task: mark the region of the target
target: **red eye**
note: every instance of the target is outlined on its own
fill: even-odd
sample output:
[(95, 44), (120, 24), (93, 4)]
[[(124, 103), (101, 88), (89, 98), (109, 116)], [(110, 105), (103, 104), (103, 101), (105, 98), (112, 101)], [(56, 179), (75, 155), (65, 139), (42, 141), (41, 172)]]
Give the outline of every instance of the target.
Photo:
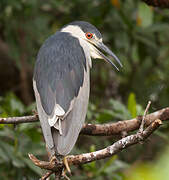
[(91, 39), (93, 36), (93, 34), (89, 32), (88, 32), (85, 34), (87, 39)]

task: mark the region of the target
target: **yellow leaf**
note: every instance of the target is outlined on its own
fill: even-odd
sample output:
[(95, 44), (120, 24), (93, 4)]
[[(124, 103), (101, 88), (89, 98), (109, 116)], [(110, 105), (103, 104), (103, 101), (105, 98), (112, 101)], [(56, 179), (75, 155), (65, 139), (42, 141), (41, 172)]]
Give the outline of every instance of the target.
[(137, 26), (141, 26), (142, 25), (142, 21), (141, 16), (140, 18), (138, 14), (136, 20), (136, 22)]
[(120, 8), (120, 4), (119, 0), (111, 0), (112, 5), (119, 9)]

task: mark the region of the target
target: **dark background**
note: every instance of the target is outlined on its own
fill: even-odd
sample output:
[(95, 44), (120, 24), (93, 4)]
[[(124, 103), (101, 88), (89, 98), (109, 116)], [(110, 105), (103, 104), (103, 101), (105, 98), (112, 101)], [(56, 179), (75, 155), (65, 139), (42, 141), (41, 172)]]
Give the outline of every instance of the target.
[[(87, 21), (93, 24), (99, 29), (103, 36), (104, 43), (109, 46), (122, 62), (123, 68), (118, 72), (102, 60), (93, 60), (93, 67), (91, 70), (91, 91), (89, 108), (86, 121), (94, 123), (103, 123), (112, 122), (129, 119), (138, 115), (142, 115), (148, 101), (151, 100), (152, 104), (149, 111), (153, 112), (164, 107), (167, 107), (169, 103), (169, 10), (154, 8), (150, 7), (138, 0), (74, 0), (70, 1), (62, 0), (0, 0), (0, 109), (1, 117), (5, 117), (30, 115), (35, 108), (34, 98), (32, 86), (32, 80), (33, 68), (38, 50), (46, 38), (64, 25), (75, 20), (82, 20)], [(121, 153), (108, 159), (95, 162), (77, 167), (72, 167), (72, 179), (121, 180), (153, 180), (168, 179), (167, 172), (169, 169), (169, 151), (167, 150), (169, 137), (169, 127), (166, 121), (163, 126), (151, 136), (151, 138), (146, 142), (127, 149)], [(16, 125), (0, 125), (0, 179), (4, 180), (13, 179), (21, 180), (30, 179), (38, 179), (42, 172), (39, 168), (35, 167), (28, 158), (27, 154), (32, 153), (45, 160), (46, 156), (44, 143), (39, 123)], [(92, 151), (103, 148), (113, 143), (118, 137), (95, 137), (81, 136), (71, 154), (74, 154)]]

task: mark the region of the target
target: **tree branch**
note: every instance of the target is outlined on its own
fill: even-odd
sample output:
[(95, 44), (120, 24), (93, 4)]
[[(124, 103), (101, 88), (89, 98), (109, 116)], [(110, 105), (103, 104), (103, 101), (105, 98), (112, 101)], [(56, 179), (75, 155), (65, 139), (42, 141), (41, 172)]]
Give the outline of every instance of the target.
[[(123, 132), (128, 132), (133, 131), (139, 128), (142, 118), (142, 116), (137, 116), (139, 117), (129, 120), (119, 121), (114, 123), (102, 124), (85, 124), (82, 129), (81, 134), (87, 135), (98, 136), (107, 136), (120, 134)], [(13, 124), (28, 123), (35, 122), (39, 121), (37, 113), (36, 115), (20, 117), (14, 117), (4, 118), (0, 118), (0, 124)], [(169, 120), (169, 107), (167, 107), (150, 114), (146, 115), (145, 120), (145, 125), (146, 127), (151, 124), (151, 123), (157, 119), (159, 119), (162, 121)]]
[[(143, 116), (137, 116), (139, 117), (129, 120), (119, 121), (115, 123), (105, 124), (88, 124), (84, 125), (83, 130), (82, 128), (81, 134), (96, 136), (104, 136), (117, 135), (122, 133), (123, 132), (130, 132), (139, 129), (141, 121)], [(169, 120), (169, 107), (167, 107), (150, 114), (146, 115), (145, 120), (145, 128), (157, 119), (159, 119), (162, 121)]]
[(26, 116), (20, 117), (12, 117), (4, 118), (0, 118), (0, 124), (16, 124), (14, 125), (18, 124), (23, 123), (28, 123), (35, 122), (39, 121), (39, 118), (37, 114), (35, 115)]
[(169, 0), (141, 0), (143, 1), (148, 5), (156, 7), (165, 8), (169, 8)]
[(45, 175), (42, 176), (40, 180), (45, 180), (49, 177), (51, 177), (49, 176), (53, 174), (53, 172), (52, 171), (48, 171)]
[[(108, 147), (94, 152), (86, 153), (78, 155), (71, 155), (67, 156), (67, 160), (69, 165), (71, 164), (76, 165), (88, 163), (93, 161), (103, 159), (112, 156), (126, 148), (139, 142), (144, 140), (150, 136), (162, 123), (162, 121), (158, 119), (157, 119), (149, 125), (142, 133), (137, 133), (133, 135), (128, 136), (116, 142), (110, 146), (108, 146)], [(56, 160), (51, 160), (50, 162), (42, 161), (38, 160), (34, 155), (30, 154), (29, 155), (30, 159), (32, 160), (35, 165), (43, 169), (48, 169), (46, 170), (55, 171), (59, 169), (57, 168), (64, 168), (63, 162), (59, 162)]]
[[(149, 106), (148, 105), (145, 111), (144, 116), (140, 116), (131, 120), (119, 121), (115, 123), (107, 124), (100, 125), (100, 124), (95, 125), (93, 124), (86, 124), (82, 129), (81, 134), (92, 135), (109, 135), (120, 134), (123, 132), (127, 132), (135, 130), (139, 128), (142, 121), (142, 123), (144, 123), (147, 128), (144, 130), (133, 135), (132, 135), (125, 137), (111, 145), (103, 149), (94, 152), (81, 154), (79, 155), (70, 155), (66, 158), (70, 166), (70, 164), (71, 164), (75, 165), (87, 163), (97, 160), (103, 159), (111, 156), (119, 152), (128, 147), (146, 139), (149, 136), (161, 125), (163, 120), (169, 120), (169, 107), (160, 110), (155, 112), (148, 115), (146, 115)], [(42, 178), (42, 179), (46, 179), (53, 173), (58, 174), (58, 179), (60, 179), (61, 172), (64, 167), (64, 163), (62, 161), (58, 161), (56, 157), (52, 158), (50, 162), (42, 161), (38, 160), (34, 155), (30, 154), (29, 155), (30, 159), (32, 160), (35, 165), (43, 169), (49, 170)], [(5, 118), (0, 118), (0, 124), (15, 124), (32, 122), (36, 122), (39, 120), (37, 114), (30, 116), (19, 117)], [(66, 174), (62, 176), (68, 177), (66, 175)]]

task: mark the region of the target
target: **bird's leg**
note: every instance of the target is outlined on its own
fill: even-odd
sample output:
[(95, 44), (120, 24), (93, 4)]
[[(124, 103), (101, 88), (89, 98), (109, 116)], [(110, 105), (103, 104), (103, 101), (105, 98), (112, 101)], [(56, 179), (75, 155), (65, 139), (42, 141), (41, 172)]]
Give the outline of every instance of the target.
[(58, 162), (58, 160), (54, 154), (50, 159), (50, 163), (52, 164), (53, 163)]
[(64, 157), (58, 154), (52, 155), (48, 149), (47, 145), (46, 147), (48, 154), (49, 159), (49, 163), (52, 164), (57, 162), (58, 163), (62, 163), (63, 160), (63, 162), (64, 168), (61, 177), (62, 175), (65, 179), (69, 180), (70, 179), (66, 176), (66, 172), (68, 172), (71, 176), (71, 171), (67, 160), (67, 156), (64, 156)]
[(61, 157), (63, 157), (56, 154), (52, 153), (51, 152), (48, 148), (46, 144), (46, 148), (48, 156), (49, 162), (52, 163), (57, 162), (57, 163), (61, 162)]
[(68, 172), (71, 176), (71, 171), (67, 160), (67, 156), (66, 155), (63, 159), (63, 163), (65, 167), (64, 171), (63, 172), (63, 176), (67, 174), (65, 173)]

